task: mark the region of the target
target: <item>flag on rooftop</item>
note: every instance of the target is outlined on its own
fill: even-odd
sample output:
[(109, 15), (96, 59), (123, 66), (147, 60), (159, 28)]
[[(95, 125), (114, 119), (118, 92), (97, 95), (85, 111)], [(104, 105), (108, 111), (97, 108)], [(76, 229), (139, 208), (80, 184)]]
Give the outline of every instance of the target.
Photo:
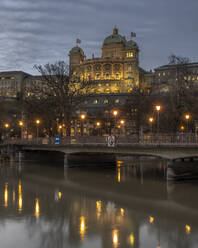
[(81, 42), (81, 41), (78, 37), (76, 40), (77, 45), (78, 44), (82, 43)]
[(131, 37), (136, 37), (136, 33), (135, 32), (131, 32)]

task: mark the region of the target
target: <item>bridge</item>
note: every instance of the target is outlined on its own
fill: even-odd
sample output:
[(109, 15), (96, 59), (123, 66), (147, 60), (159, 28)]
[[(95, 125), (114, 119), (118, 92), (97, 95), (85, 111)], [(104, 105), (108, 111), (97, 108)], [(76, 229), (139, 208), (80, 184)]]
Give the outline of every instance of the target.
[(65, 160), (70, 159), (68, 160), (74, 159), (78, 157), (79, 154), (80, 158), (87, 156), (87, 160), (93, 158), (95, 162), (99, 159), (110, 161), (114, 161), (116, 157), (120, 155), (137, 156), (152, 156), (166, 159), (174, 161), (177, 160), (193, 159), (198, 158), (198, 143), (196, 139), (189, 139), (190, 142), (182, 142), (174, 137), (163, 137), (163, 139), (148, 139), (138, 143), (134, 137), (118, 137), (115, 147), (108, 147), (106, 137), (97, 136), (95, 137), (85, 136), (87, 137), (79, 137), (66, 137), (61, 139), (59, 144), (55, 144), (54, 138), (42, 138), (30, 140), (23, 140), (19, 139), (13, 140), (8, 140), (2, 145), (5, 147), (14, 147), (21, 151), (41, 151), (60, 152), (65, 154)]

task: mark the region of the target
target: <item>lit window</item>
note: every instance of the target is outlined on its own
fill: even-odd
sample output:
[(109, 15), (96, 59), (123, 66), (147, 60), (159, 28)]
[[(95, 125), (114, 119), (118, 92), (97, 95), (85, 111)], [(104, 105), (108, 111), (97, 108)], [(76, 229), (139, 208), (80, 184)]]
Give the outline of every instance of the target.
[(134, 57), (134, 56), (133, 52), (127, 52), (126, 55), (127, 59), (128, 58)]
[(119, 103), (120, 101), (121, 100), (117, 99), (116, 98), (115, 103)]
[(101, 92), (101, 89), (97, 89), (96, 92), (98, 94), (102, 93)]
[(105, 88), (105, 93), (110, 93), (110, 89), (108, 87), (106, 90)]
[(128, 88), (128, 93), (131, 93), (132, 92), (132, 88), (130, 88), (129, 90)]
[(108, 102), (108, 99), (105, 99), (104, 102), (104, 104), (108, 104), (109, 100)]
[(105, 74), (106, 79), (110, 79), (110, 74), (106, 73), (108, 74)]
[(163, 72), (163, 76), (167, 75), (165, 74), (167, 73)]
[(160, 77), (160, 73), (158, 73), (159, 78)]
[(98, 100), (96, 98), (93, 102), (93, 104), (98, 104)]
[(96, 75), (96, 80), (99, 80), (100, 78), (100, 74), (98, 72)]
[(118, 72), (116, 75), (116, 79), (120, 79), (120, 74)]

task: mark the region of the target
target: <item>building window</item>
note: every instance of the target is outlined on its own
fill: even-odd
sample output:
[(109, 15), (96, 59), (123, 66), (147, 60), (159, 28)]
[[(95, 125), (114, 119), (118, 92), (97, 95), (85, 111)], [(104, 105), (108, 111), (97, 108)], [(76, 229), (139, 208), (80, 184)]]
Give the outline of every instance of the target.
[(108, 87), (106, 90), (105, 88), (105, 93), (108, 93), (106, 94), (110, 93), (110, 89)]
[(100, 74), (98, 72), (96, 75), (96, 80), (99, 80), (100, 78)]
[(109, 100), (108, 102), (108, 99), (105, 99), (104, 102), (104, 104), (108, 104)]
[(128, 58), (134, 57), (134, 56), (133, 52), (127, 52), (126, 55), (127, 59)]
[(98, 100), (96, 98), (93, 102), (93, 104), (98, 104)]
[(120, 101), (121, 100), (117, 99), (116, 98), (115, 103), (119, 103)]
[(116, 79), (120, 79), (120, 74), (118, 73), (116, 73)]
[(96, 92), (98, 94), (102, 93), (101, 92), (101, 89), (97, 89)]
[(110, 74), (108, 73), (106, 73), (105, 76), (106, 79), (110, 79)]

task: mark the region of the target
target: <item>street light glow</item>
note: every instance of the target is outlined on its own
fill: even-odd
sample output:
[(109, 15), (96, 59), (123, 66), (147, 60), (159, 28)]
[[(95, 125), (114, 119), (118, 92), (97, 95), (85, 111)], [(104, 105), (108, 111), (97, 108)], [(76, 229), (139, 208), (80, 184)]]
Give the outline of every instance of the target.
[(149, 121), (151, 124), (154, 120), (154, 118), (152, 117), (151, 118), (150, 116)]
[(119, 122), (123, 125), (126, 123), (124, 122), (126, 121), (122, 120)]
[(118, 115), (118, 111), (116, 110), (115, 111), (114, 109), (113, 114), (115, 117)]
[(161, 110), (161, 106), (160, 105), (156, 105), (156, 110), (159, 111)]
[(81, 114), (80, 118), (83, 120), (86, 118), (85, 114)]
[(189, 120), (190, 119), (190, 115), (188, 114), (185, 115), (186, 120)]
[(37, 126), (38, 125), (40, 124), (40, 120), (38, 118), (36, 121)]
[(10, 125), (7, 123), (6, 122), (4, 126), (6, 127), (4, 128), (9, 128)]
[(23, 127), (22, 126), (24, 125), (23, 121), (19, 121), (19, 126)]
[(96, 126), (100, 126), (102, 124), (100, 122), (96, 122)]

